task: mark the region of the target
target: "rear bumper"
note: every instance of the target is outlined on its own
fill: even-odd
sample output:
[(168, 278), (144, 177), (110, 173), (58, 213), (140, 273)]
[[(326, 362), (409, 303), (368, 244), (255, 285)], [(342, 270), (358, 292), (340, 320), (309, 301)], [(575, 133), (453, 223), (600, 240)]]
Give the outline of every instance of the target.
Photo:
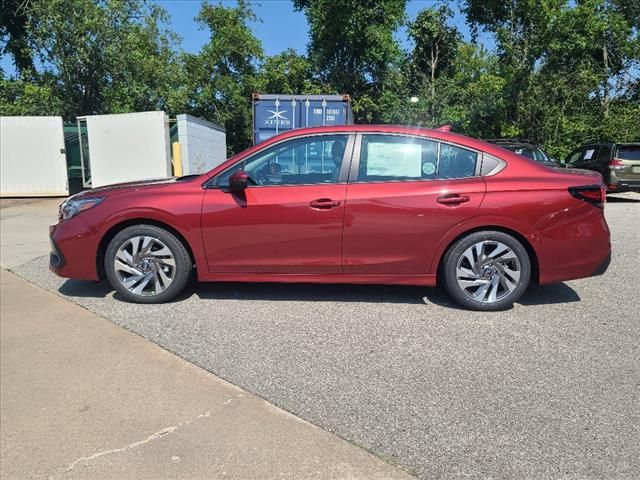
[(580, 209), (586, 214), (577, 216), (571, 221), (566, 221), (552, 228), (540, 233), (539, 238), (540, 242), (536, 248), (538, 256), (540, 271), (540, 284), (547, 284), (554, 283), (599, 275), (605, 273), (611, 261), (611, 246), (609, 229), (604, 216), (603, 211), (585, 203)]
[(592, 274), (592, 276), (599, 276), (605, 273), (607, 270), (611, 262), (612, 256), (611, 251), (607, 256), (601, 263), (598, 267)]
[(609, 193), (631, 191), (635, 191), (640, 192), (640, 180), (636, 179), (632, 179), (618, 178), (612, 173), (610, 180), (610, 182), (607, 186), (607, 190)]

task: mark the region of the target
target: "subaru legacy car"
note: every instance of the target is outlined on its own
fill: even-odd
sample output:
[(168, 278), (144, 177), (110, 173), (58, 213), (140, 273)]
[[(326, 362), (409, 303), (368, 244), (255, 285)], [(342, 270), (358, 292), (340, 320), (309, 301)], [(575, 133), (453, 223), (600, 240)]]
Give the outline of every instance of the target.
[(339, 283), (434, 286), (442, 283), (452, 298), (467, 309), (500, 310), (514, 304), (532, 282), (546, 284), (601, 274), (607, 269), (611, 256), (610, 233), (604, 216), (605, 188), (599, 174), (587, 171), (553, 169), (489, 143), (450, 132), (399, 126), (346, 125), (295, 130), (278, 135), (237, 155), (205, 174), (113, 185), (86, 191), (67, 199), (60, 207), (58, 223), (50, 228), (52, 250), (49, 268), (62, 277), (97, 281), (106, 276), (122, 300), (144, 303), (167, 302), (180, 293), (194, 274), (199, 281)]

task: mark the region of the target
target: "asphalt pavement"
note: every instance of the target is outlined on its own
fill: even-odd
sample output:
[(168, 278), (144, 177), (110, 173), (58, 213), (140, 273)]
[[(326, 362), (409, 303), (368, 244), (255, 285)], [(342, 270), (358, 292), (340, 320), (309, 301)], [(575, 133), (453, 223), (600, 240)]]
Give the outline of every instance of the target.
[(59, 279), (49, 272), (44, 257), (13, 269), (17, 274), (84, 307), (296, 415), (424, 478), (640, 478), (640, 309), (638, 302), (640, 255), (640, 196), (631, 195), (621, 200), (611, 199), (605, 209), (612, 232), (614, 255), (609, 271), (603, 276), (532, 289), (509, 311), (494, 313), (469, 312), (457, 308), (437, 289), (406, 287), (331, 285), (194, 284), (178, 301), (168, 305), (135, 305), (118, 300), (106, 282), (94, 283)]

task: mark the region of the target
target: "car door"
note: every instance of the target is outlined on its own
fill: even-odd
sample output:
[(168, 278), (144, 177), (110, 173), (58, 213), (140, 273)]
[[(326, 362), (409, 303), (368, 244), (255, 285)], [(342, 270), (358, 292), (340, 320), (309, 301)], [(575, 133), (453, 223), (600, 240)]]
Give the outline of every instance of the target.
[[(261, 150), (218, 175), (207, 184), (202, 207), (202, 236), (210, 272), (247, 273), (287, 273), (310, 274), (341, 273), (340, 252), (348, 170), (353, 138), (347, 134), (317, 135), (287, 140)], [(227, 188), (229, 176), (240, 168), (248, 173), (251, 183), (243, 192), (233, 193)]]
[(436, 248), (444, 234), (453, 227), (476, 213), (486, 192), (485, 182), (480, 176), (480, 153), (454, 145), (416, 137), (384, 134), (364, 134), (357, 137), (347, 193), (343, 239), (343, 271), (352, 274), (427, 274), (432, 257)]

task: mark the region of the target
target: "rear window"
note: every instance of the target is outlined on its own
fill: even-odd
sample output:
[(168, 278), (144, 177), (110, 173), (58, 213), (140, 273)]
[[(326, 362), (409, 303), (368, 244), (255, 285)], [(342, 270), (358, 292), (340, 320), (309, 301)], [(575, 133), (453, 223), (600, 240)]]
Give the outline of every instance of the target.
[(511, 150), (518, 154), (534, 160), (540, 162), (544, 162), (548, 161), (547, 157), (541, 149), (532, 147), (517, 147), (505, 147)]
[(618, 146), (618, 151), (616, 157), (623, 160), (640, 160), (640, 146), (631, 146), (633, 145), (625, 146)]

